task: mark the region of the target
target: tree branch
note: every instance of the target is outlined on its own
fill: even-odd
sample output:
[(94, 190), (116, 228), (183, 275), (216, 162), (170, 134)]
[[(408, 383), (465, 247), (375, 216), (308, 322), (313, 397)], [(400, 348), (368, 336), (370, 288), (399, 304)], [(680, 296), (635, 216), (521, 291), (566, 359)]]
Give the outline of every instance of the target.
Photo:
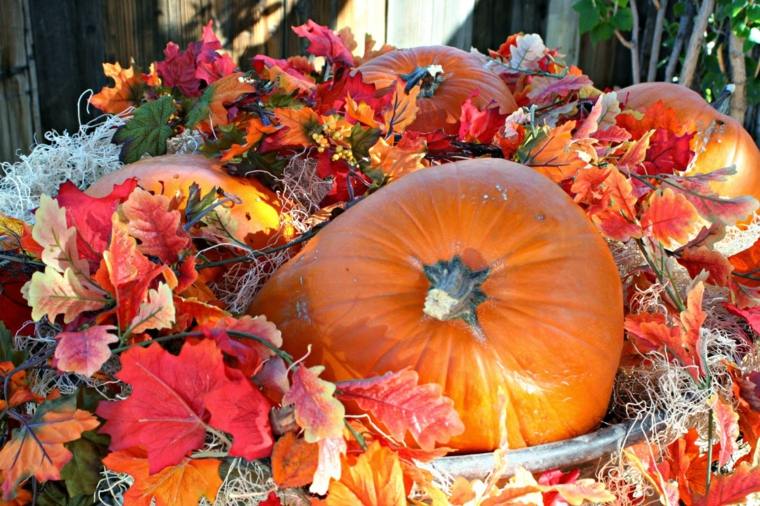
[(747, 106), (746, 97), (746, 80), (747, 80), (743, 45), (744, 41), (735, 34), (732, 29), (729, 29), (729, 57), (731, 69), (731, 75), (732, 81), (735, 87), (731, 101), (730, 115), (741, 124), (743, 124)]
[(668, 0), (661, 0), (657, 4), (657, 13), (652, 41), (652, 45), (647, 76), (647, 81), (656, 81), (657, 67), (664, 26), (665, 15), (668, 7)]
[(680, 84), (691, 87), (702, 47), (702, 44), (707, 26), (709, 15), (713, 12), (715, 0), (703, 0), (694, 23), (694, 26), (692, 31), (683, 65), (679, 79)]
[(630, 0), (630, 6), (632, 14), (632, 23), (631, 42), (632, 46), (630, 49), (632, 57), (632, 71), (633, 83), (637, 84), (641, 82), (641, 67), (639, 57), (639, 24), (640, 26), (638, 8), (635, 0)]
[(672, 82), (676, 67), (686, 39), (693, 16), (693, 12), (694, 8), (692, 2), (686, 2), (686, 10), (682, 16), (680, 17), (679, 26), (669, 58), (666, 67), (664, 80), (667, 82)]

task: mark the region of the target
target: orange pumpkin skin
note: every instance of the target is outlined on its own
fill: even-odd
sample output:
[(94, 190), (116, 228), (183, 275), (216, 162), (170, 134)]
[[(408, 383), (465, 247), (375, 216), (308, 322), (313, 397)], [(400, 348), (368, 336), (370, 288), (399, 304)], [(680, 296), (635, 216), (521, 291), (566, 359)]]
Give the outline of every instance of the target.
[(717, 111), (696, 92), (682, 85), (670, 83), (654, 82), (634, 85), (618, 91), (619, 100), (628, 108), (643, 111), (658, 100), (662, 100), (665, 106), (675, 110), (678, 120), (683, 123), (682, 133), (697, 132), (691, 142), (691, 147), (696, 153), (692, 173), (705, 173), (732, 165), (736, 166), (736, 173), (722, 182), (714, 182), (711, 186), (718, 194), (730, 197), (749, 195), (760, 200), (760, 151), (752, 138), (738, 121)]
[(133, 177), (138, 179), (138, 184), (146, 190), (173, 197), (177, 194), (186, 196), (190, 185), (194, 182), (198, 184), (203, 195), (216, 186), (240, 198), (242, 202), (231, 207), (231, 213), (238, 225), (236, 236), (240, 239), (245, 239), (251, 247), (260, 248), (267, 246), (276, 234), (293, 235), (281, 218), (282, 204), (276, 195), (254, 179), (230, 176), (218, 162), (199, 155), (187, 154), (183, 155), (169, 155), (147, 158), (125, 166), (119, 170), (103, 177), (85, 191), (90, 195), (99, 198), (110, 193), (113, 186)]
[[(500, 445), (500, 406), (505, 408), (508, 445), (513, 448), (559, 440), (588, 432), (600, 422), (607, 408), (623, 344), (622, 284), (607, 246), (579, 208), (550, 180), (523, 166), (502, 160), (480, 159), (454, 163), (410, 174), (379, 191), (337, 217), (266, 283), (249, 308), (250, 315), (265, 314), (283, 332), (285, 350), (300, 358), (312, 347), (305, 363), (326, 365), (325, 377), (335, 380), (367, 377), (410, 366), (419, 373), (421, 383), (436, 382), (452, 398), (467, 430), (445, 445), (464, 451), (490, 451)], [(470, 311), (457, 318), (442, 310), (441, 284), (431, 282), (430, 273), (444, 262), (453, 267), (456, 256), (473, 272), (488, 269), (479, 289), (485, 301), (472, 295)]]
[(417, 131), (428, 132), (441, 128), (450, 133), (456, 133), (462, 106), (476, 91), (478, 95), (472, 101), (480, 110), (496, 103), (501, 114), (508, 114), (517, 109), (517, 105), (509, 89), (499, 76), (487, 70), (479, 57), (456, 48), (445, 46), (426, 46), (392, 51), (371, 60), (357, 68), (365, 82), (372, 83), (379, 89), (394, 85), (395, 81), (419, 69), (423, 69), (432, 65), (440, 65), (443, 70), (443, 82), (432, 92), (432, 96), (426, 98), (424, 91), (419, 94), (417, 100), (418, 111), (415, 120), (408, 128)]

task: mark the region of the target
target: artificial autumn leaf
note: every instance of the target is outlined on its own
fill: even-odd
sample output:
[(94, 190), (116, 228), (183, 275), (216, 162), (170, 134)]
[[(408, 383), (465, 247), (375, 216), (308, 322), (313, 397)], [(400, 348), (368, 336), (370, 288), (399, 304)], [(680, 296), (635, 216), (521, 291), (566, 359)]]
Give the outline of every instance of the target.
[(318, 464), (319, 448), (317, 444), (306, 442), (303, 438), (298, 438), (294, 432), (286, 432), (274, 445), (271, 456), (273, 479), (280, 488), (301, 487), (311, 483)]
[(274, 400), (279, 404), (283, 396), (290, 388), (290, 383), (288, 379), (288, 373), (287, 366), (281, 357), (273, 357), (266, 361), (256, 374), (254, 378), (255, 383), (261, 386), (263, 393), (270, 399)]
[(108, 344), (119, 341), (118, 337), (110, 332), (117, 328), (111, 325), (95, 325), (80, 331), (68, 331), (60, 332), (56, 337), (58, 342), (55, 351), (56, 367), (62, 371), (77, 373), (89, 377), (99, 370), (112, 354)]
[(405, 136), (395, 145), (391, 145), (384, 138), (380, 137), (374, 145), (370, 148), (369, 153), (372, 169), (380, 170), (389, 180), (396, 179), (424, 167), (422, 162), (426, 153), (425, 142), (421, 139), (414, 140)]
[(522, 163), (527, 166), (557, 182), (573, 177), (578, 171), (587, 165), (572, 148), (572, 137), (571, 133), (575, 125), (575, 121), (569, 121), (549, 131), (533, 145)]
[(40, 204), (35, 213), (35, 223), (32, 229), (32, 237), (42, 250), (41, 259), (48, 266), (63, 274), (68, 268), (78, 275), (85, 276), (89, 274), (89, 267), (87, 261), (79, 257), (76, 228), (68, 226), (66, 214), (56, 201), (44, 194), (40, 196)]
[(227, 384), (206, 394), (205, 401), (206, 407), (211, 414), (210, 425), (233, 436), (233, 443), (229, 451), (230, 456), (241, 457), (247, 460), (253, 460), (266, 457), (271, 454), (273, 443), (273, 438), (269, 420), (270, 404), (260, 391), (254, 387), (247, 377), (233, 369), (229, 372), (228, 376), (233, 376), (235, 381)]
[[(752, 246), (731, 256), (728, 260), (733, 266), (736, 272), (744, 274), (753, 274), (755, 270), (760, 264), (760, 240), (756, 240)], [(744, 279), (739, 279), (736, 281), (743, 283), (752, 282)]]
[(760, 306), (756, 306), (743, 309), (731, 304), (725, 304), (725, 307), (732, 313), (743, 318), (747, 322), (754, 332), (760, 334)]
[(179, 464), (167, 467), (156, 473), (151, 473), (146, 451), (140, 448), (132, 448), (111, 453), (103, 459), (103, 464), (110, 469), (131, 475), (134, 481), (124, 496), (124, 506), (151, 506), (155, 499), (155, 506), (194, 505), (203, 497), (213, 503), (222, 484), (220, 476), (220, 461), (216, 459), (183, 459)]
[[(0, 399), (0, 410), (17, 406), (29, 401), (35, 401), (40, 402), (45, 399), (39, 397), (31, 391), (25, 370), (16, 370), (8, 382), (8, 392), (9, 400)], [(0, 362), (0, 374), (4, 378), (15, 369), (14, 363), (9, 361)], [(5, 335), (0, 338), (4, 339)]]
[(137, 108), (129, 122), (118, 130), (113, 137), (115, 142), (122, 145), (120, 159), (125, 163), (132, 163), (137, 161), (145, 154), (154, 156), (166, 154), (166, 142), (173, 132), (168, 122), (175, 110), (173, 97), (165, 95), (154, 101), (146, 102)]
[(534, 70), (539, 69), (539, 61), (545, 57), (547, 49), (540, 35), (534, 33), (530, 34), (518, 34), (513, 41), (513, 43), (510, 47), (509, 55), (505, 63), (515, 72), (520, 71), (517, 69)]
[(307, 442), (316, 442), (322, 439), (340, 437), (342, 433), (346, 407), (333, 396), (337, 386), (331, 382), (320, 379), (319, 375), (324, 371), (324, 366), (296, 367), (292, 374), (292, 384), (290, 389), (283, 397), (283, 405), (293, 405), (297, 422), (304, 430), (304, 437)]
[(349, 93), (346, 97), (346, 112), (347, 116), (370, 128), (374, 128), (378, 126), (377, 121), (374, 120), (375, 112), (366, 102), (357, 102), (353, 100)]
[(701, 216), (710, 221), (731, 225), (751, 217), (760, 206), (758, 200), (751, 196), (728, 198), (719, 197), (710, 191), (702, 191), (703, 183), (696, 183), (697, 176), (686, 176), (673, 178), (674, 182), (684, 188), (683, 194), (696, 209)]
[(64, 483), (69, 497), (84, 496), (91, 498), (94, 494), (100, 480), (103, 467), (102, 460), (107, 453), (108, 438), (93, 431), (85, 431), (80, 439), (67, 443), (66, 447), (73, 453), (72, 459), (61, 469), (61, 478)]
[(649, 131), (639, 138), (625, 144), (626, 150), (618, 160), (617, 164), (619, 168), (627, 171), (631, 173), (642, 173), (643, 164), (649, 148), (649, 144), (653, 131)]
[(201, 81), (196, 75), (196, 60), (194, 52), (189, 49), (182, 52), (175, 42), (168, 42), (163, 52), (165, 57), (163, 61), (156, 62), (156, 70), (161, 79), (163, 85), (167, 87), (176, 87), (184, 96), (195, 97), (200, 94), (200, 90)]
[(286, 94), (290, 95), (296, 92), (303, 94), (309, 94), (314, 90), (316, 85), (314, 79), (292, 68), (285, 69), (276, 65), (268, 68), (269, 80), (273, 82), (277, 88)]
[(211, 84), (204, 92), (202, 96), (188, 114), (188, 126), (193, 126), (201, 120), (208, 120), (211, 126), (216, 127), (229, 124), (228, 112), (225, 105), (233, 103), (240, 99), (242, 95), (255, 92), (255, 87), (244, 80), (244, 73), (236, 72), (225, 76)]
[(507, 115), (499, 114), (498, 107), (485, 108), (482, 112), (472, 103), (472, 99), (468, 98), (462, 106), (461, 114), (459, 120), (460, 124), (458, 134), (458, 138), (464, 142), (490, 144), (496, 133), (504, 124)]
[(338, 382), (338, 398), (343, 401), (353, 401), (363, 410), (369, 413), (386, 428), (395, 439), (403, 441), (408, 431), (422, 449), (429, 450), (433, 449), (437, 443), (446, 443), (451, 437), (461, 434), (464, 430), (464, 426), (453, 405), (453, 401), (443, 395), (441, 386), (433, 383), (418, 385), (419, 377), (415, 370), (406, 369), (396, 372), (391, 372), (373, 378)]
[(140, 188), (136, 188), (120, 208), (128, 221), (129, 234), (140, 241), (139, 248), (145, 255), (153, 256), (168, 264), (174, 263), (178, 260), (180, 252), (188, 246), (190, 239), (188, 235), (180, 226), (181, 215), (179, 211), (170, 209), (170, 200), (167, 196), (159, 194), (152, 194)]
[(338, 480), (341, 476), (341, 455), (345, 455), (347, 450), (346, 442), (342, 435), (341, 436), (322, 439), (318, 442), (319, 452), (318, 464), (309, 490), (312, 494), (323, 495), (327, 493), (331, 480)]
[(649, 206), (643, 214), (641, 220), (642, 227), (648, 234), (667, 248), (672, 248), (684, 244), (700, 229), (702, 224), (696, 209), (688, 199), (681, 193), (676, 193), (670, 188), (666, 188), (662, 191), (654, 192), (649, 202)]
[(718, 462), (721, 467), (726, 466), (738, 448), (737, 440), (739, 437), (739, 426), (738, 422), (739, 416), (731, 405), (715, 393), (713, 398), (709, 401), (713, 413), (719, 439), (720, 449)]
[(141, 305), (144, 301), (151, 283), (161, 272), (161, 266), (151, 263), (138, 249), (137, 241), (129, 234), (127, 224), (120, 221), (116, 213), (112, 219), (111, 239), (108, 249), (103, 254), (102, 264), (95, 276), (101, 286), (105, 287), (114, 295), (116, 302), (116, 315), (120, 329), (125, 330), (130, 323), (138, 313)]
[(615, 118), (620, 112), (620, 106), (615, 91), (610, 93), (604, 93), (598, 97), (592, 109), (586, 117), (584, 121), (576, 131), (574, 135), (575, 139), (590, 137), (599, 130), (607, 129), (615, 125)]
[(311, 54), (315, 56), (324, 56), (331, 64), (341, 64), (349, 67), (353, 66), (353, 56), (340, 37), (327, 27), (320, 25), (309, 19), (305, 24), (291, 28), (299, 36), (308, 39), (310, 43), (306, 50)]
[(117, 61), (115, 64), (103, 63), (103, 70), (105, 75), (114, 81), (113, 87), (103, 87), (100, 92), (90, 97), (89, 103), (96, 107), (104, 113), (114, 114), (118, 114), (137, 103), (139, 99), (138, 95), (142, 84), (142, 79), (140, 75), (136, 75), (132, 66), (123, 69)]
[(407, 93), (403, 82), (400, 79), (397, 83), (388, 108), (384, 110), (383, 114), (384, 124), (384, 131), (388, 133), (392, 132), (399, 133), (403, 132), (406, 128), (414, 122), (418, 111), (417, 100), (421, 88), (416, 86)]
[(304, 107), (299, 109), (281, 108), (275, 109), (275, 116), (278, 122), (283, 128), (269, 139), (278, 146), (310, 146), (313, 142), (310, 132), (319, 125), (319, 116), (312, 108)]
[(729, 504), (738, 503), (743, 500), (750, 494), (760, 491), (760, 467), (752, 467), (748, 462), (741, 462), (730, 474), (714, 476), (712, 481), (710, 490), (707, 497), (699, 497), (693, 502), (694, 506), (723, 506)]
[(656, 129), (651, 137), (649, 141), (649, 145), (643, 165), (645, 173), (650, 175), (665, 174), (672, 174), (678, 171), (686, 170), (695, 153), (690, 149), (690, 142), (694, 134), (687, 134), (679, 136), (668, 130), (662, 129)]
[(101, 198), (92, 197), (81, 191), (71, 182), (64, 183), (59, 189), (56, 199), (59, 205), (65, 209), (67, 222), (77, 230), (77, 243), (79, 254), (96, 265), (100, 261), (102, 254), (107, 248), (111, 237), (112, 217), (119, 204), (127, 200), (136, 187), (138, 181), (134, 178), (130, 178), (120, 184), (114, 185), (111, 193)]
[(281, 333), (273, 323), (268, 321), (264, 315), (253, 317), (247, 315), (238, 318), (226, 317), (219, 319), (211, 325), (202, 325), (200, 329), (206, 336), (215, 340), (221, 349), (231, 360), (231, 364), (247, 376), (253, 376), (260, 368), (264, 362), (275, 353), (270, 348), (256, 340), (229, 336), (228, 331), (234, 331), (255, 336), (270, 343), (272, 347), (279, 348), (282, 344), (282, 338)]
[(704, 271), (708, 273), (707, 282), (717, 286), (728, 286), (731, 281), (733, 267), (726, 257), (719, 252), (705, 246), (698, 246), (684, 249), (677, 258), (678, 263), (685, 267), (692, 278), (696, 278), (700, 273)]
[(388, 449), (376, 442), (368, 447), (366, 452), (358, 457), (354, 465), (345, 467), (339, 480), (331, 482), (326, 501), (327, 506), (349, 506), (358, 505), (373, 506), (377, 505), (390, 506), (407, 506), (406, 494), (401, 466), (397, 455)]
[[(554, 469), (542, 472), (537, 481), (541, 485), (548, 485), (571, 484), (576, 483), (580, 475), (580, 470), (576, 469), (566, 473), (558, 469)], [(568, 504), (560, 495), (557, 491), (542, 492), (543, 502), (544, 506), (565, 506)]]
[(569, 74), (559, 79), (551, 77), (535, 76), (531, 82), (530, 90), (526, 96), (530, 99), (530, 103), (539, 105), (552, 102), (558, 97), (564, 98), (574, 92), (579, 92), (583, 87), (593, 86), (593, 83), (589, 77), (583, 74), (579, 75)]
[(225, 162), (230, 160), (245, 153), (256, 145), (263, 138), (265, 134), (269, 134), (277, 132), (277, 127), (270, 125), (264, 125), (259, 118), (251, 118), (246, 125), (246, 130), (245, 143), (241, 144), (233, 143), (223, 154), (219, 161)]
[(31, 280), (23, 287), (22, 292), (32, 309), (32, 319), (38, 321), (45, 315), (52, 322), (61, 313), (64, 317), (64, 323), (69, 323), (83, 312), (98, 310), (104, 308), (108, 302), (103, 293), (85, 285), (71, 268), (67, 268), (62, 275), (52, 267), (47, 266), (44, 272), (35, 272)]
[(213, 341), (204, 340), (196, 344), (186, 343), (178, 356), (172, 355), (155, 342), (147, 348), (137, 347), (129, 350), (121, 355), (122, 369), (115, 375), (118, 379), (132, 386), (132, 393), (126, 400), (101, 402), (96, 413), (107, 421), (100, 431), (111, 435), (111, 450), (122, 450), (142, 445), (147, 451), (151, 474), (168, 466), (179, 464), (189, 452), (203, 446), (206, 432), (206, 413), (205, 400), (208, 393), (231, 385), (233, 381), (227, 376), (221, 352)]
[(45, 402), (38, 407), (32, 419), (19, 428), (13, 430), (12, 438), (0, 449), (0, 470), (3, 474), (4, 480), (2, 487), (4, 499), (10, 499), (17, 485), (33, 475), (40, 482), (60, 479), (60, 471), (73, 455), (63, 444), (79, 439), (82, 432), (96, 428), (100, 423), (91, 413), (76, 408), (76, 399), (72, 397), (62, 397), (56, 400)]
[[(675, 133), (681, 133), (682, 123), (677, 117), (675, 110), (666, 106), (662, 100), (657, 100), (642, 113), (635, 111), (627, 110), (617, 116), (616, 121), (617, 125), (631, 133), (634, 139), (639, 139), (652, 130), (659, 129), (663, 129)], [(623, 104), (627, 102), (628, 97), (622, 94), (618, 97)]]
[(128, 329), (131, 334), (138, 334), (150, 329), (158, 329), (171, 328), (175, 320), (175, 308), (173, 302), (173, 296), (171, 288), (165, 283), (161, 282), (156, 289), (150, 289), (148, 292), (147, 300), (140, 305), (138, 312), (134, 317), (130, 323)]

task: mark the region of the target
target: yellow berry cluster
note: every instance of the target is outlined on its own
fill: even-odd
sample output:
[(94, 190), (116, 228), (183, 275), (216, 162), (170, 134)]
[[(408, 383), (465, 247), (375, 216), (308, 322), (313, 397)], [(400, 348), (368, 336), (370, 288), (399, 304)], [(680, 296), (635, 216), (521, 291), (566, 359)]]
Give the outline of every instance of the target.
[(350, 143), (350, 138), (352, 125), (339, 116), (333, 115), (325, 117), (324, 121), (319, 130), (311, 133), (311, 137), (317, 145), (318, 152), (322, 153), (334, 146), (334, 152), (331, 157), (332, 161), (344, 160), (350, 165), (354, 167), (359, 166), (353, 154)]

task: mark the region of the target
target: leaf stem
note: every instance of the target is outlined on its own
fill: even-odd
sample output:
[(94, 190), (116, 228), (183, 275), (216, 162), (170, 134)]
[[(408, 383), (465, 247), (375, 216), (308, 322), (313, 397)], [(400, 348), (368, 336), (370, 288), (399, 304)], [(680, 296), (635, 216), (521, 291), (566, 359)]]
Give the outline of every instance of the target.
[(39, 267), (45, 267), (45, 264), (43, 262), (35, 260), (21, 256), (5, 254), (0, 254), (0, 260), (4, 260), (23, 264), (32, 265)]
[(363, 450), (367, 450), (367, 444), (365, 439), (363, 435), (358, 432), (353, 426), (351, 426), (348, 420), (344, 418), (344, 423), (347, 428), (353, 437), (357, 442), (362, 449)]
[(705, 484), (705, 492), (704, 497), (709, 497), (709, 493), (711, 484), (712, 472), (712, 462), (713, 446), (712, 442), (714, 430), (714, 418), (712, 408), (709, 413), (708, 423), (707, 446), (707, 460)]
[[(686, 307), (679, 295), (673, 284), (672, 279), (665, 265), (661, 271), (657, 266), (650, 255), (642, 239), (636, 239), (636, 242), (647, 263), (655, 273), (659, 281), (662, 283), (666, 293), (675, 304), (680, 311), (684, 311)], [(665, 275), (662, 271), (666, 271)]]

